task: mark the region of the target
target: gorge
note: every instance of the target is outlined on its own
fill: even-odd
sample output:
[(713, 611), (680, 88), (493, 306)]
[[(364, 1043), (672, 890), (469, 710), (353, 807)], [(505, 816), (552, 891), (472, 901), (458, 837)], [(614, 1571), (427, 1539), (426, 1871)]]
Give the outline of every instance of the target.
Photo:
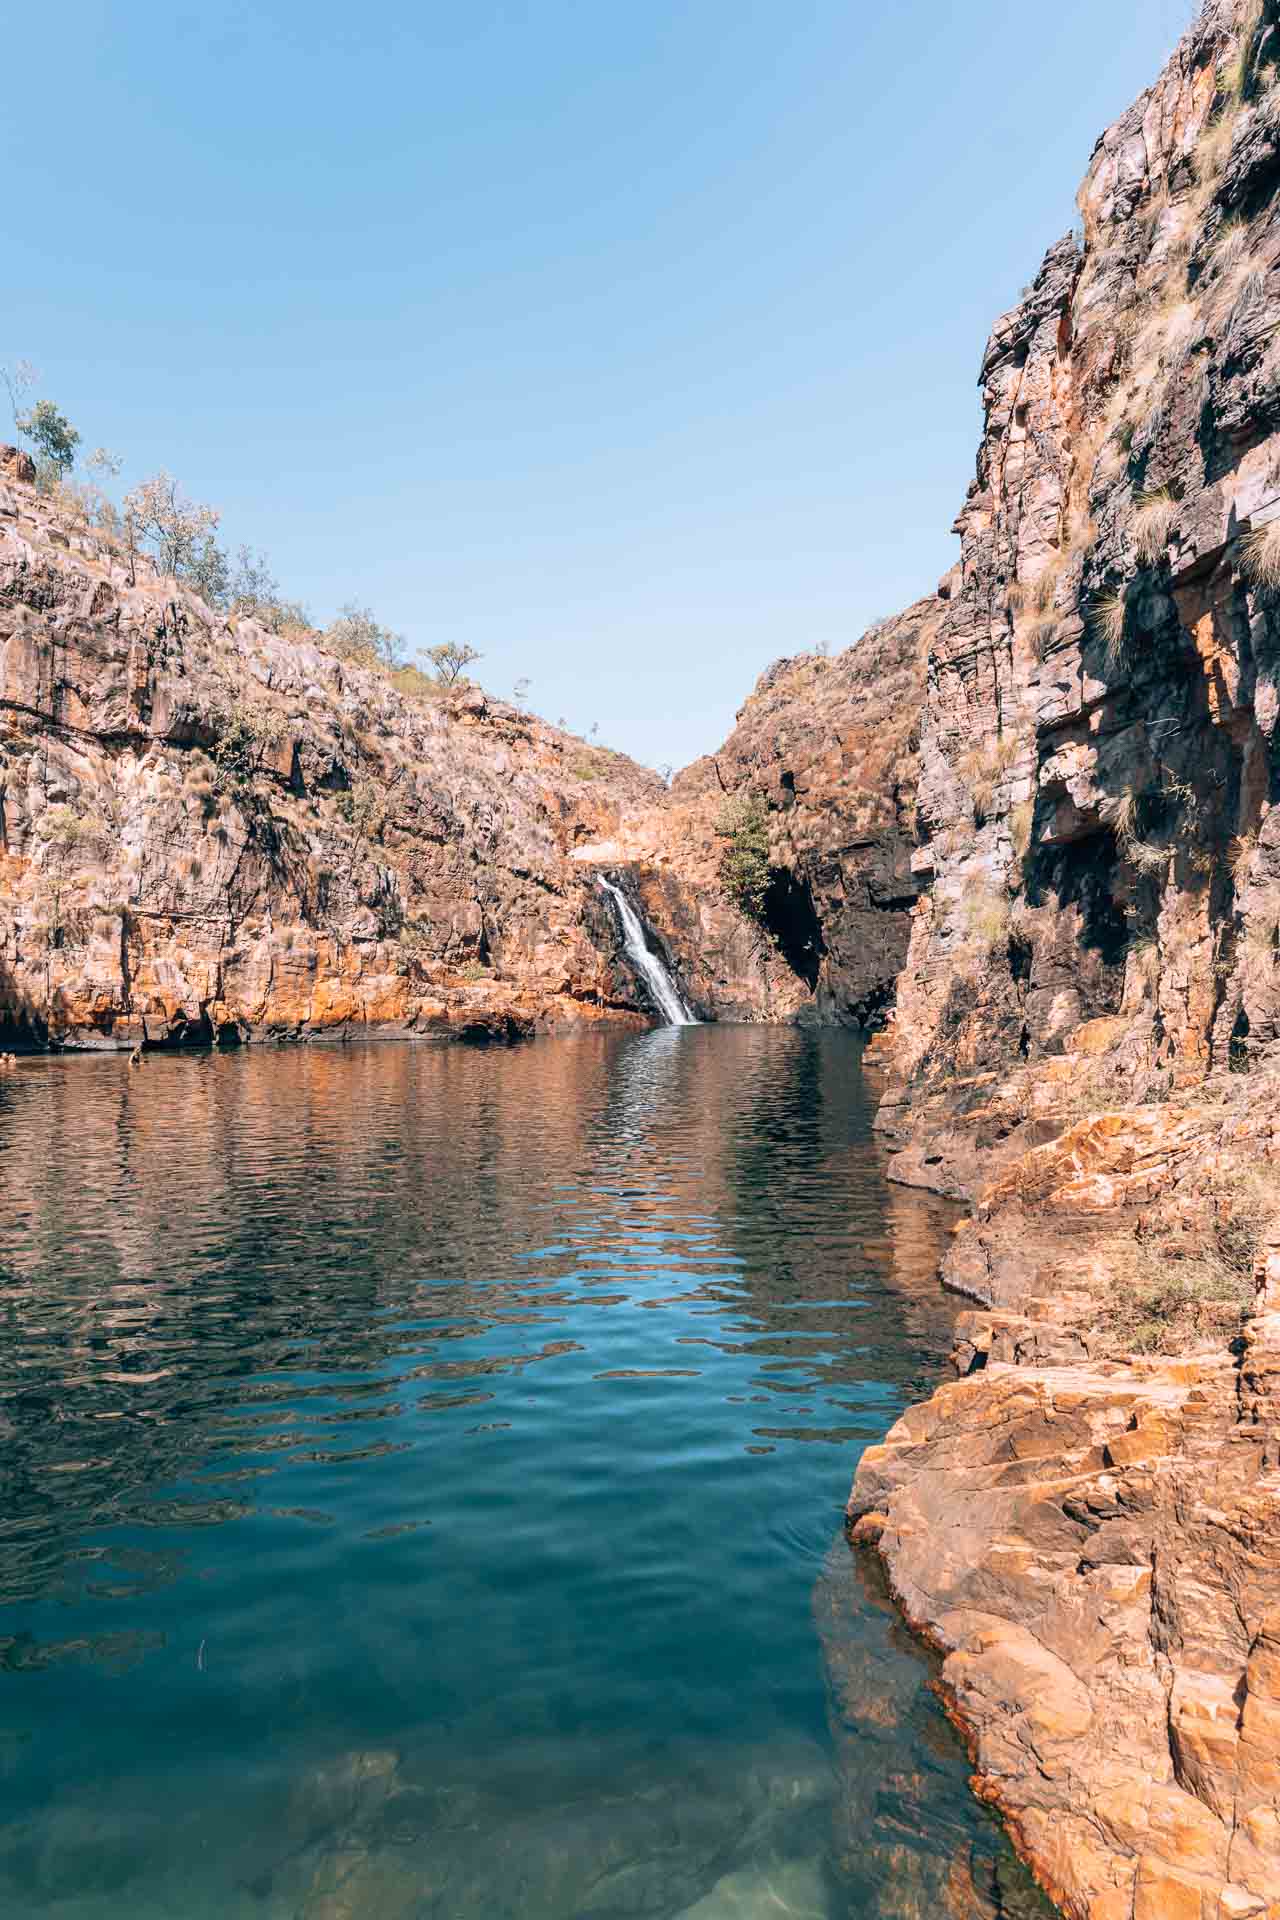
[[(966, 1208), (935, 1249), (955, 1310), (956, 1380), (934, 1388), (861, 1453), (848, 1519), (863, 1577), (877, 1579), (940, 1660), (938, 1688), (971, 1753), (974, 1783), (1045, 1892), (1071, 1920), (1276, 1920), (1280, 1913), (1280, 763), (1280, 2), (1208, 0), (1147, 92), (1097, 141), (1079, 195), (1080, 227), (1054, 244), (1017, 305), (996, 321), (980, 365), (984, 426), (954, 566), (932, 592), (837, 656), (803, 652), (762, 674), (720, 750), (665, 780), (473, 686), (405, 691), (385, 671), (208, 605), (45, 489), (20, 449), (0, 450), (0, 1047), (98, 1054), (323, 1038), (513, 1041), (548, 1033), (607, 1048), (665, 1022), (865, 1031), (889, 1176), (915, 1206), (938, 1194)], [(723, 879), (743, 803), (758, 810), (767, 849), (758, 901), (745, 912)], [(955, 1916), (1031, 1911), (1027, 1889), (990, 1892), (1004, 1866), (946, 1893)], [(335, 1889), (308, 1881), (309, 1914), (342, 1914)], [(382, 1820), (387, 1780), (360, 1802), (358, 1825)]]

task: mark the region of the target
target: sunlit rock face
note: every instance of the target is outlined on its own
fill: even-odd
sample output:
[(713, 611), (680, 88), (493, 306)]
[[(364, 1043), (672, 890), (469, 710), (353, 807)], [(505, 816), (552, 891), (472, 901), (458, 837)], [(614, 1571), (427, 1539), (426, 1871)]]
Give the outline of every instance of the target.
[(1020, 304), (996, 323), (980, 369), (986, 421), (975, 478), (956, 524), (962, 542), (958, 580), (931, 647), (921, 733), (917, 868), (925, 881), (897, 994), (896, 1077), (908, 1086), (1076, 1051), (1105, 1056), (1138, 1080), (1180, 1077), (1251, 1055), (1277, 1035), (1280, 981), (1272, 960), (1280, 914), (1280, 824), (1272, 826), (1280, 607), (1266, 569), (1280, 554), (1280, 371), (1274, 328), (1280, 305), (1274, 208), (1280, 165), (1273, 9), (1221, 3), (1207, 7), (1154, 85), (1097, 144), (1079, 198), (1083, 226), (1053, 247)]
[(908, 1618), (941, 1649), (947, 1704), (972, 1745), (977, 1781), (1064, 1912), (1079, 1920), (1280, 1915), (1280, 1712), (1275, 1651), (1280, 1529), (1280, 1085), (1273, 1070), (1280, 1012), (1280, 835), (1275, 727), (1280, 704), (1280, 232), (1280, 8), (1220, 0), (1204, 8), (1151, 89), (1098, 141), (1079, 198), (1082, 228), (1053, 247), (1021, 302), (996, 324), (981, 367), (986, 423), (974, 482), (957, 521), (962, 556), (929, 646), (920, 737), (914, 869), (921, 886), (892, 1024), (879, 1049), (890, 1083), (879, 1114), (897, 1177), (975, 1201), (943, 1276), (981, 1305), (961, 1326), (956, 1382), (913, 1411), (861, 1462), (851, 1512)]
[(192, 593), (125, 555), (37, 492), (27, 457), (9, 448), (0, 454), (0, 1015), (5, 1043), (107, 1046), (349, 1033), (505, 1037), (597, 1019), (640, 1017), (634, 982), (618, 962), (616, 930), (590, 875), (570, 858), (575, 845), (614, 833), (623, 810), (658, 799), (662, 782), (623, 757), (587, 745), (471, 688), (416, 697), (316, 646), (213, 612)]
[[(877, 1025), (890, 1002), (905, 957), (918, 885), (912, 866), (918, 738), (928, 650), (946, 602), (935, 595), (872, 629), (857, 645), (832, 658), (811, 652), (780, 660), (762, 674), (722, 748), (678, 773), (660, 806), (630, 811), (617, 838), (580, 851), (583, 861), (626, 866), (649, 921), (664, 936), (692, 996), (704, 1013), (720, 1019)], [(759, 915), (743, 914), (726, 891), (721, 872), (734, 806), (747, 798), (764, 810), (770, 877)]]

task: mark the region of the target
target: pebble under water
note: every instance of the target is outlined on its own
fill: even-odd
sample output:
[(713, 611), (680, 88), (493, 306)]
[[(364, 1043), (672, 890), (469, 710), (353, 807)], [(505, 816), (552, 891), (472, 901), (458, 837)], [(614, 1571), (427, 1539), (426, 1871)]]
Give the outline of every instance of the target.
[(955, 1311), (934, 1278), (951, 1211), (885, 1182), (856, 1041), (840, 1033), (694, 1027), (488, 1050), (397, 1045), (151, 1056), (140, 1073), (115, 1058), (25, 1061), (0, 1090), (0, 1913), (63, 1920), (749, 1920), (887, 1920), (1039, 1911), (1002, 1837), (967, 1793), (967, 1764), (928, 1689), (929, 1669), (839, 1526), (858, 1452), (941, 1374)]

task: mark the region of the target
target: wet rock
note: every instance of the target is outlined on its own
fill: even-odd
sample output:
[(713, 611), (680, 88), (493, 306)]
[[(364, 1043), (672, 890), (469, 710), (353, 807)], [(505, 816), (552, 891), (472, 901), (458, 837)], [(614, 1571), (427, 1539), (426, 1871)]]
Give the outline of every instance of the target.
[(811, 1863), (783, 1862), (738, 1870), (720, 1880), (704, 1898), (682, 1912), (677, 1920), (831, 1920), (830, 1890), (820, 1869)]

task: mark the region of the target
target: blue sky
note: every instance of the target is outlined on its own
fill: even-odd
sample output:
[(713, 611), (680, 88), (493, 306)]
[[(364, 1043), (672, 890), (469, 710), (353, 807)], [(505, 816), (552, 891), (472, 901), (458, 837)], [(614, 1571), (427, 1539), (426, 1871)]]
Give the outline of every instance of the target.
[(1074, 218), (1073, 195), (1098, 132), (1149, 82), (1192, 11), (1189, 1), (901, 0), (892, 8), (846, 0), (383, 0), (226, 0), (215, 8), (134, 0), (63, 0), (6, 21), (4, 359), (26, 355), (86, 437), (124, 456), (124, 485), (163, 465), (222, 512), (225, 540), (265, 548), (283, 585), (321, 620), (354, 599), (424, 646), (452, 637), (483, 650), (477, 677), (503, 694), (526, 675), (534, 708), (654, 764), (680, 764), (718, 744), (759, 671), (775, 657), (825, 641), (835, 651), (934, 584), (957, 551), (948, 530), (971, 474), (980, 417), (974, 380), (987, 330)]

